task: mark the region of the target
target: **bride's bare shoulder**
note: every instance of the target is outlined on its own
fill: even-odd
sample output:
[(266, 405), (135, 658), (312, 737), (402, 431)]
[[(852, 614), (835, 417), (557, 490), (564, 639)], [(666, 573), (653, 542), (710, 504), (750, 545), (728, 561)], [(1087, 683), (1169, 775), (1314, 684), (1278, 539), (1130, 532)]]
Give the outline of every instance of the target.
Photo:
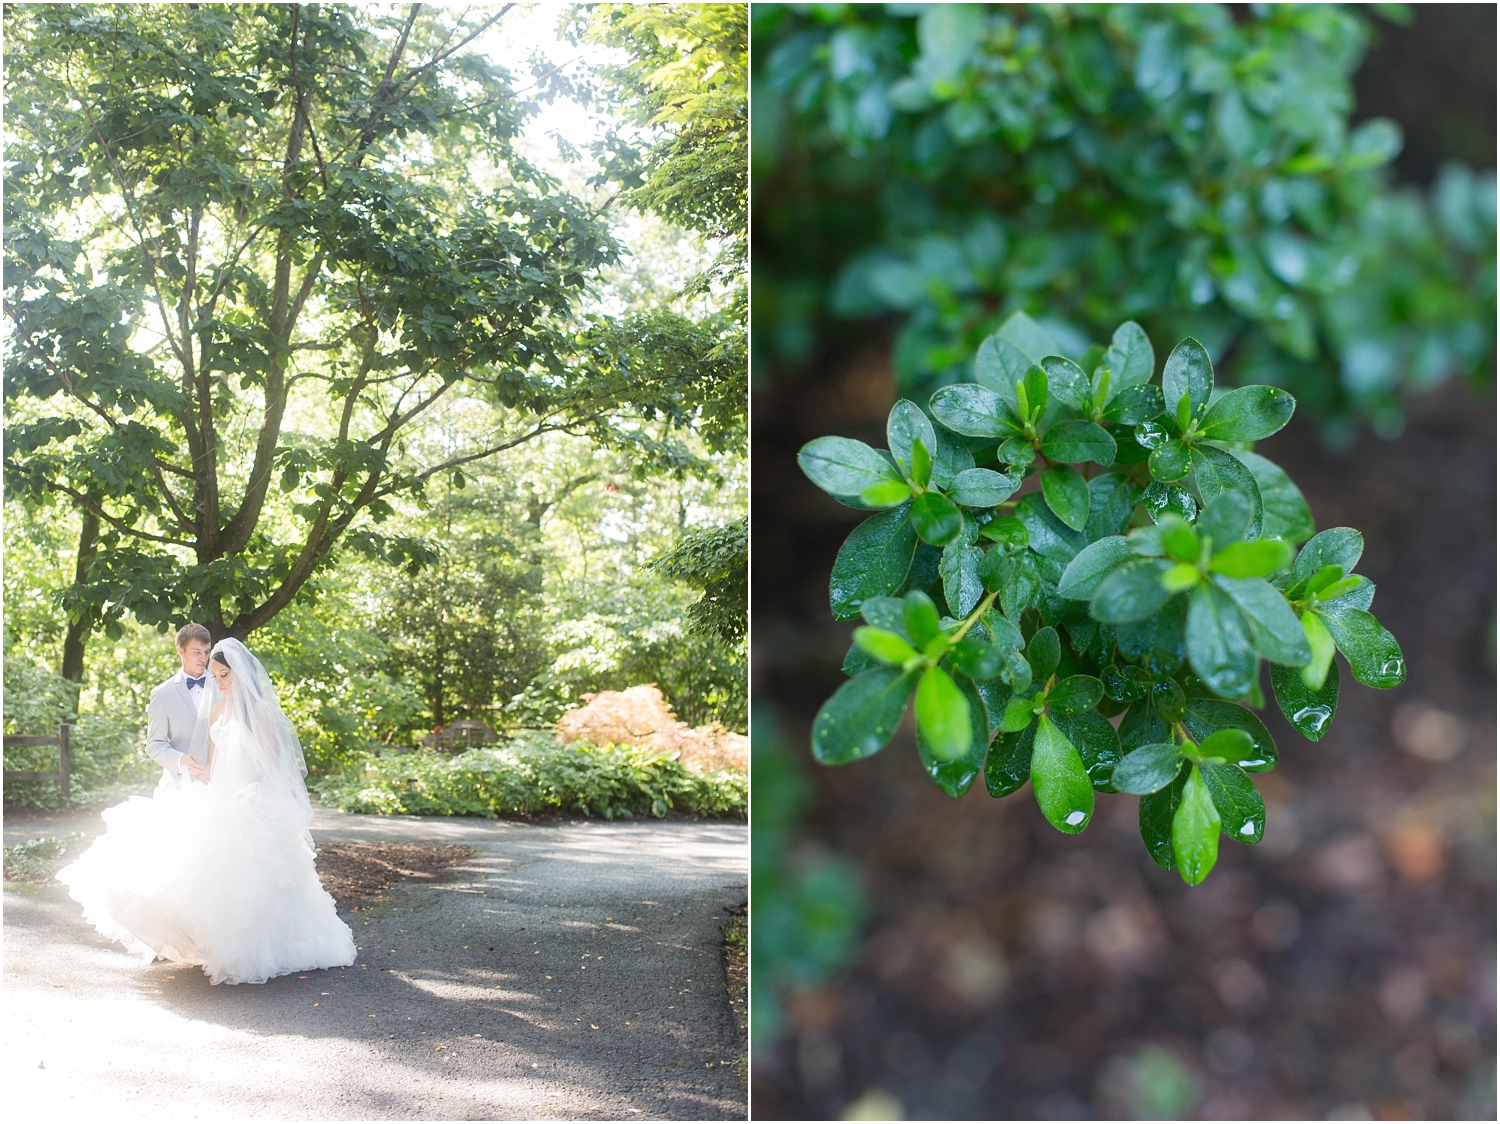
[(210, 713), (210, 722), (216, 721), (224, 712), (227, 704), (222, 700), (212, 706)]

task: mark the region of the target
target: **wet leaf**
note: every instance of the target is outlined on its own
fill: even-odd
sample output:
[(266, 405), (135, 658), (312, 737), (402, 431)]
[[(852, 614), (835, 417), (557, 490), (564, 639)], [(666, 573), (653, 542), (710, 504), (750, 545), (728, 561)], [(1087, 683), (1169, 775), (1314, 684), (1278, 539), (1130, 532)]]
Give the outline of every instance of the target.
[(1116, 391), (1149, 383), (1154, 372), (1154, 352), (1151, 344), (1143, 329), (1133, 321), (1127, 321), (1119, 326), (1113, 334), (1110, 346), (1101, 363), (1112, 372), (1112, 381)]
[(980, 527), (979, 536), (1004, 546), (1015, 547), (1026, 547), (1029, 543), (1029, 536), (1025, 524), (1014, 515), (1004, 515), (994, 519)]
[(1257, 652), (1275, 664), (1302, 666), (1312, 660), (1312, 653), (1300, 621), (1282, 594), (1261, 578), (1233, 578), (1218, 576), (1213, 581), (1234, 600), (1250, 626), (1252, 643)]
[(1215, 552), (1210, 561), (1209, 567), (1212, 571), (1234, 579), (1257, 578), (1276, 573), (1286, 568), (1292, 562), (1292, 546), (1279, 540), (1269, 539), (1252, 542), (1235, 542)]
[(1199, 516), (1196, 527), (1199, 534), (1211, 540), (1216, 549), (1241, 541), (1252, 520), (1253, 514), (1253, 504), (1249, 496), (1237, 489), (1231, 489), (1221, 493)]
[(1090, 495), (1087, 483), (1077, 470), (1066, 464), (1054, 464), (1039, 474), (1042, 492), (1051, 511), (1067, 526), (1076, 531), (1082, 531), (1087, 522), (1089, 511)]
[(1249, 691), (1255, 680), (1257, 658), (1249, 633), (1249, 626), (1233, 601), (1213, 584), (1203, 584), (1191, 593), (1186, 635), (1188, 657), (1195, 673), (1215, 693), (1228, 698), (1240, 697)]
[(985, 764), (985, 781), (987, 790), (992, 797), (1000, 798), (1015, 792), (1029, 780), (1036, 727), (1035, 722), (1030, 722), (1020, 730), (1001, 733), (990, 747)]
[[(802, 447), (798, 454), (798, 465), (813, 483), (848, 506), (861, 507), (866, 503), (849, 501), (862, 496), (868, 490), (882, 485), (898, 490), (906, 487), (896, 469), (886, 457), (863, 442), (838, 436), (818, 438)], [(901, 503), (902, 497), (893, 502)]]
[(1092, 710), (1083, 710), (1075, 713), (1056, 713), (1051, 716), (1053, 723), (1068, 739), (1078, 752), (1090, 782), (1096, 791), (1112, 791), (1111, 778), (1121, 758), (1119, 737), (1113, 726), (1106, 718)]
[(1277, 538), (1296, 544), (1314, 535), (1315, 525), (1310, 510), (1301, 492), (1283, 470), (1267, 459), (1255, 453), (1236, 450), (1231, 454), (1248, 468), (1256, 482), (1263, 505), (1263, 525), (1260, 535), (1267, 538)]
[(1320, 690), (1333, 664), (1336, 647), (1332, 636), (1317, 614), (1306, 610), (1302, 615), (1300, 623), (1311, 654), (1308, 664), (1301, 669), (1300, 678), (1306, 688), (1314, 692)]
[(901, 587), (910, 569), (917, 544), (917, 537), (908, 518), (910, 507), (904, 505), (869, 518), (854, 529), (840, 548), (830, 576), (830, 606), (835, 619), (848, 620), (859, 616), (862, 604), (869, 598), (887, 596)]
[(1200, 884), (1216, 863), (1221, 818), (1199, 768), (1196, 764), (1191, 768), (1172, 822), (1173, 853), (1179, 873), (1188, 885)]
[(831, 765), (844, 764), (870, 756), (885, 746), (894, 734), (917, 682), (919, 671), (905, 672), (893, 667), (882, 667), (864, 672), (844, 684), (821, 708), (813, 723), (812, 751), (818, 762)]
[(1171, 595), (1158, 611), (1140, 622), (1119, 626), (1116, 630), (1116, 641), (1123, 656), (1128, 659), (1144, 659), (1151, 674), (1162, 676), (1170, 674), (1178, 668), (1186, 657), (1186, 628), (1189, 598), (1186, 594)]
[(1328, 730), (1337, 707), (1339, 688), (1339, 675), (1336, 665), (1331, 665), (1319, 690), (1313, 691), (1304, 682), (1300, 671), (1294, 668), (1271, 666), (1271, 681), (1277, 705), (1290, 725), (1305, 738), (1314, 742), (1321, 740)]
[(1180, 399), (1187, 394), (1193, 417), (1200, 417), (1207, 404), (1213, 385), (1213, 372), (1210, 359), (1202, 344), (1190, 337), (1180, 342), (1169, 355), (1163, 368), (1162, 387), (1165, 399), (1170, 408), (1175, 410)]
[(975, 358), (975, 381), (1000, 396), (1013, 411), (1017, 405), (1015, 387), (1022, 380), (1032, 361), (1014, 344), (997, 333), (981, 342)]
[(1115, 461), (1116, 443), (1107, 431), (1089, 420), (1073, 419), (1059, 422), (1051, 427), (1041, 438), (1041, 453), (1054, 461), (1072, 464), (1092, 461), (1106, 467)]
[(1200, 744), (1216, 731), (1228, 728), (1240, 729), (1251, 735), (1255, 748), (1254, 756), (1240, 759), (1240, 766), (1251, 771), (1268, 771), (1277, 761), (1276, 747), (1266, 727), (1253, 712), (1235, 703), (1208, 697), (1188, 696), (1182, 722), (1191, 737)]
[(1105, 537), (1120, 535), (1126, 530), (1133, 515), (1138, 488), (1120, 473), (1105, 472), (1089, 480), (1090, 510), (1084, 533), (1086, 541), (1093, 542)]
[(1013, 477), (987, 469), (973, 468), (960, 473), (952, 482), (950, 496), (955, 502), (968, 507), (992, 507), (1001, 503), (1018, 489), (1021, 482)]
[(893, 632), (869, 626), (862, 626), (855, 629), (853, 636), (854, 644), (884, 664), (900, 665), (918, 653), (903, 637)]
[(1126, 540), (1120, 536), (1111, 536), (1092, 543), (1077, 554), (1064, 570), (1056, 592), (1061, 597), (1078, 600), (1089, 600), (1104, 579), (1122, 565), (1137, 557)]
[(1265, 808), (1263, 800), (1250, 777), (1240, 768), (1233, 764), (1205, 763), (1199, 767), (1214, 806), (1219, 815), (1223, 832), (1237, 842), (1248, 845), (1261, 843), (1265, 828)]
[(1291, 581), (1298, 582), (1308, 579), (1325, 566), (1334, 565), (1341, 567), (1345, 574), (1352, 573), (1362, 554), (1364, 543), (1362, 534), (1355, 529), (1335, 526), (1312, 537), (1301, 549), (1292, 568)]
[(1207, 445), (1196, 445), (1192, 452), (1194, 481), (1205, 505), (1211, 504), (1228, 490), (1239, 490), (1250, 498), (1252, 506), (1251, 525), (1243, 537), (1252, 540), (1263, 536), (1263, 503), (1254, 474), (1239, 460), (1223, 450)]
[(1177, 745), (1161, 742), (1141, 746), (1125, 755), (1114, 770), (1113, 787), (1119, 792), (1144, 796), (1158, 791), (1171, 784), (1181, 770), (1182, 762)]
[(1295, 402), (1291, 395), (1274, 386), (1251, 385), (1229, 391), (1209, 408), (1198, 424), (1199, 434), (1207, 439), (1231, 442), (1254, 441), (1269, 437), (1285, 426), (1294, 412)]
[(972, 747), (972, 726), (969, 702), (950, 675), (939, 667), (929, 667), (922, 675), (915, 695), (915, 712), (917, 724), (930, 754), (938, 761), (949, 762), (965, 756)]
[(930, 454), (937, 446), (937, 438), (930, 420), (917, 404), (906, 399), (901, 399), (894, 404), (888, 416), (886, 431), (888, 447), (897, 464), (910, 473), (914, 462), (914, 444), (920, 441), (930, 458)]
[(1032, 669), (1034, 678), (1038, 681), (1043, 681), (1055, 672), (1061, 657), (1061, 646), (1056, 630), (1050, 626), (1039, 629), (1032, 637), (1027, 648), (1027, 657)]
[(987, 719), (983, 701), (973, 683), (964, 676), (957, 676), (954, 681), (967, 704), (970, 721), (969, 748), (962, 756), (951, 759), (942, 759), (935, 754), (919, 722), (917, 732), (917, 742), (920, 760), (929, 776), (946, 794), (955, 798), (962, 796), (972, 785), (982, 771), (988, 738)]
[(985, 552), (958, 539), (944, 548), (939, 570), (943, 585), (944, 597), (952, 614), (956, 617), (964, 617), (978, 604), (985, 592), (980, 577), (980, 565)]
[(1065, 565), (1087, 544), (1082, 534), (1063, 523), (1050, 509), (1041, 494), (1030, 493), (1018, 499), (1015, 512), (1026, 528), (1031, 549), (1044, 557)]
[(929, 491), (913, 497), (910, 507), (911, 524), (917, 535), (933, 546), (944, 546), (958, 537), (962, 530), (963, 518), (957, 506), (940, 492)]
[(957, 384), (940, 389), (931, 397), (930, 404), (934, 417), (946, 427), (954, 432), (968, 436), (1002, 439), (1023, 433), (1023, 428), (1012, 408), (1002, 396), (983, 386), (972, 384)]
[(1189, 767), (1184, 761), (1176, 779), (1169, 785), (1149, 795), (1140, 798), (1138, 812), (1139, 828), (1142, 840), (1154, 861), (1164, 869), (1171, 870), (1176, 868), (1172, 836), (1173, 821), (1185, 786)]
[(1077, 749), (1046, 714), (1038, 718), (1031, 760), (1031, 780), (1038, 804), (1051, 825), (1066, 833), (1079, 833), (1086, 829), (1091, 818), (1094, 806), (1094, 790)]
[(1086, 675), (1075, 675), (1059, 681), (1049, 692), (1047, 700), (1050, 707), (1063, 712), (1079, 712), (1092, 710), (1103, 696), (1103, 688), (1099, 679)]
[(1339, 650), (1348, 659), (1352, 673), (1357, 681), (1371, 687), (1389, 689), (1400, 685), (1405, 680), (1405, 662), (1399, 646), (1392, 634), (1379, 624), (1375, 617), (1364, 610), (1349, 608), (1336, 608), (1321, 604), (1311, 611), (1327, 628)]
[(907, 592), (903, 600), (903, 619), (908, 636), (918, 650), (926, 650), (931, 641), (940, 634), (940, 620), (935, 604), (928, 595), (918, 590)]
[(1233, 763), (1258, 756), (1253, 739), (1248, 732), (1237, 728), (1226, 728), (1215, 732), (1198, 744), (1198, 753), (1201, 757), (1218, 759), (1224, 762)]
[(1143, 559), (1121, 566), (1105, 578), (1099, 585), (1090, 601), (1090, 612), (1094, 619), (1108, 624), (1128, 624), (1146, 619), (1159, 609), (1172, 594), (1162, 586), (1160, 579), (1168, 567), (1165, 562), (1152, 559)]
[(1148, 459), (1149, 468), (1153, 479), (1158, 481), (1171, 482), (1179, 480), (1186, 476), (1191, 465), (1190, 455), (1187, 446), (1178, 441), (1168, 441), (1152, 451)]
[(1080, 413), (1088, 413), (1090, 408), (1090, 387), (1087, 375), (1077, 364), (1068, 359), (1054, 355), (1042, 358), (1040, 365), (1047, 375), (1051, 396)]

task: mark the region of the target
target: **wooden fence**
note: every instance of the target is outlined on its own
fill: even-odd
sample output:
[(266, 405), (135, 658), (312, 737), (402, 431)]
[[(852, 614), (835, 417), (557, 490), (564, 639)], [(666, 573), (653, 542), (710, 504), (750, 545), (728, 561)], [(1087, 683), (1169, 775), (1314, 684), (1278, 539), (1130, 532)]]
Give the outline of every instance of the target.
[(54, 780), (58, 782), (60, 794), (63, 800), (69, 799), (71, 765), (70, 726), (65, 723), (58, 727), (58, 732), (54, 735), (41, 736), (25, 735), (5, 735), (3, 739), (4, 749), (50, 745), (57, 745), (59, 755), (59, 770), (55, 772), (4, 770), (3, 777), (6, 784), (16, 781)]

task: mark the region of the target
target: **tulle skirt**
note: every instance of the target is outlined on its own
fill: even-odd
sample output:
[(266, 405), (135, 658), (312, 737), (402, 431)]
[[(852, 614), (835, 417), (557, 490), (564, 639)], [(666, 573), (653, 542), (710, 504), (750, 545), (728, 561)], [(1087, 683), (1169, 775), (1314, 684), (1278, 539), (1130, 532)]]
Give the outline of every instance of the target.
[(195, 782), (178, 789), (165, 780), (151, 798), (134, 797), (102, 813), (108, 830), (78, 859), (57, 874), (97, 930), (148, 961), (158, 957), (202, 967), (213, 983), (257, 983), (291, 972), (353, 964), (356, 953), (349, 927), (337, 917), (334, 902), (319, 882), (306, 832), (306, 815), (293, 801), (269, 798), (253, 783), (235, 790)]

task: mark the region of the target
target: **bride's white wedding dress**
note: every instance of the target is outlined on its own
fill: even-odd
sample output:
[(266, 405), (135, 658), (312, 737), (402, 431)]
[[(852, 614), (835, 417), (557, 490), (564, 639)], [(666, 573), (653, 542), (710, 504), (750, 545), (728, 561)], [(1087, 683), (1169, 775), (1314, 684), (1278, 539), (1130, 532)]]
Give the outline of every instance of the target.
[(311, 816), (303, 787), (298, 794), (263, 751), (264, 733), (251, 730), (229, 707), (212, 725), (204, 724), (213, 743), (210, 779), (176, 788), (165, 780), (151, 798), (134, 797), (102, 813), (108, 829), (80, 858), (57, 874), (97, 930), (148, 961), (158, 956), (188, 964), (201, 964), (213, 983), (257, 983), (282, 974), (354, 963), (356, 952), (349, 927), (337, 917), (334, 902), (318, 881), (308, 828)]

